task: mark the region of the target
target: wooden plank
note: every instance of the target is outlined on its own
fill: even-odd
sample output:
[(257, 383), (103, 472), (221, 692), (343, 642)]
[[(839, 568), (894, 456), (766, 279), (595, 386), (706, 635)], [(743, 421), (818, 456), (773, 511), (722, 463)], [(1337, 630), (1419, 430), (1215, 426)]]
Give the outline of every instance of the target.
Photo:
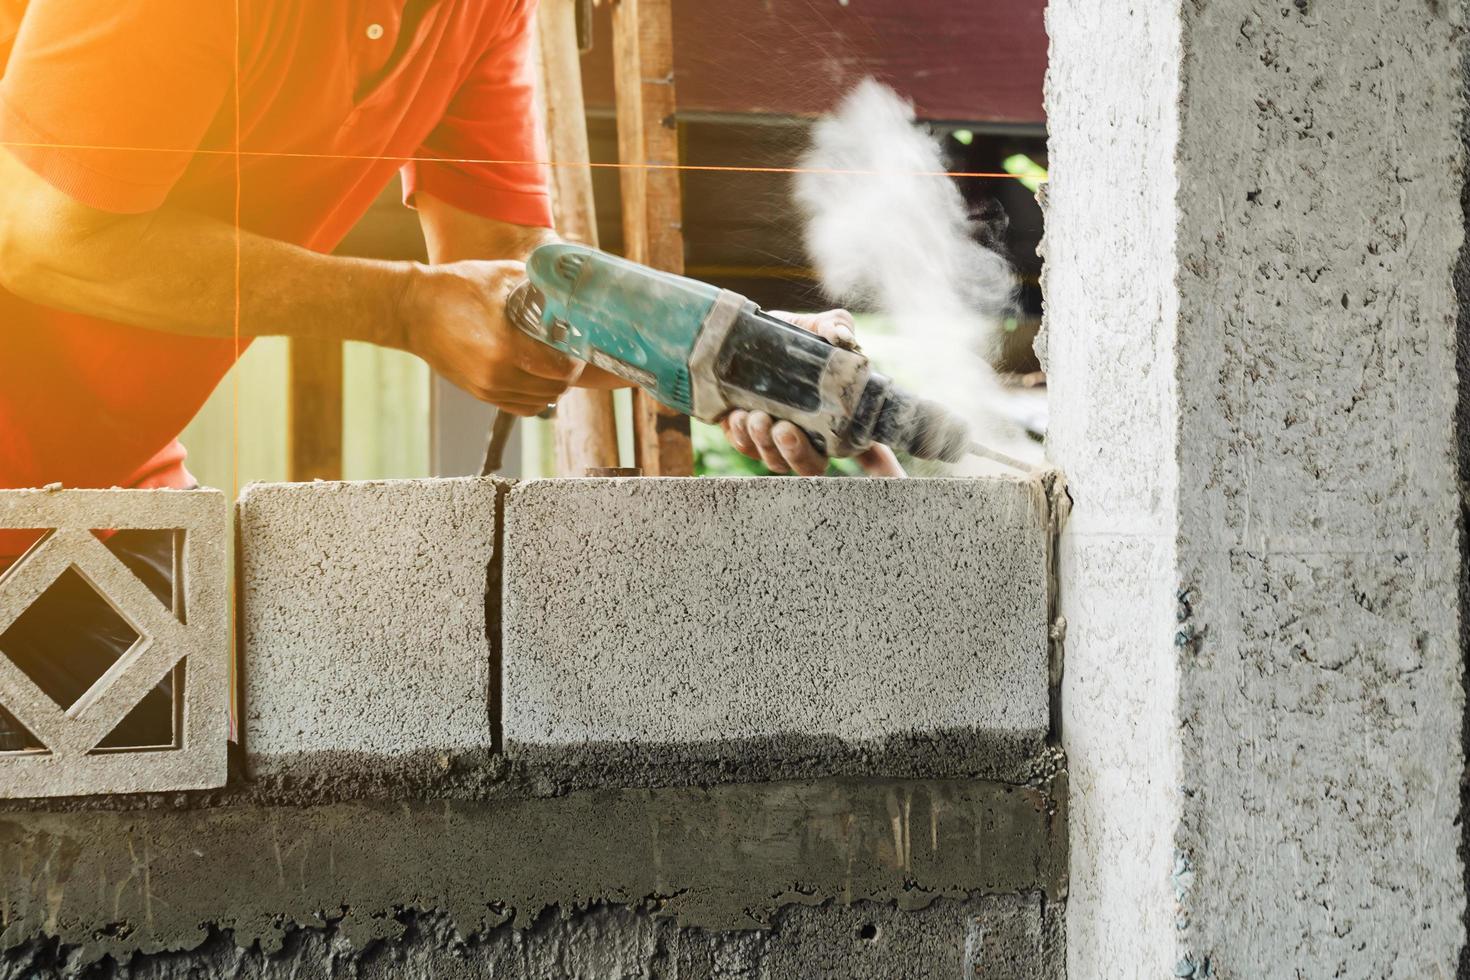
[(574, 388), (558, 400), (555, 418), (555, 452), (557, 472), (563, 476), (584, 476), (591, 469), (616, 467), (619, 460), (619, 447), (612, 391)]
[(542, 0), (537, 13), (538, 25), (541, 80), (549, 158), (552, 163), (550, 177), (558, 233), (564, 238), (597, 247), (598, 241), (588, 139), (583, 95), (580, 56), (577, 48), (575, 14), (576, 0)]
[[(875, 76), (915, 103), (920, 119), (1035, 125), (1044, 123), (1043, 89), (1047, 58), (1044, 0), (869, 0), (858, 2), (774, 2), (770, 0), (673, 0), (673, 23), (679, 39), (675, 54), (680, 109), (686, 113), (745, 113), (810, 116), (826, 112), (863, 77)], [(599, 44), (584, 63), (589, 103), (601, 109), (614, 105), (613, 54)], [(606, 36), (609, 15), (599, 7), (596, 18), (600, 38)]]
[[(620, 161), (626, 165), (620, 172), (626, 257), (663, 270), (681, 274), (685, 270), (680, 173), (671, 167), (679, 162), (671, 0), (619, 0), (613, 11), (613, 47)], [(684, 476), (693, 474), (693, 457), (688, 418), (659, 404), (639, 391), (634, 396), (634, 437), (636, 462), (646, 476)]]
[(288, 420), (288, 479), (294, 482), (307, 482), (315, 479), (338, 480), (342, 478), (343, 424), (343, 346), (340, 341), (291, 338), (289, 347)]
[[(576, 0), (543, 0), (538, 10), (538, 66), (548, 146), (553, 209), (558, 232), (563, 238), (598, 247), (598, 238), (585, 113), (575, 17)], [(616, 467), (620, 460), (612, 392), (573, 388), (559, 400), (554, 426), (557, 472), (563, 476), (583, 476), (588, 469)]]

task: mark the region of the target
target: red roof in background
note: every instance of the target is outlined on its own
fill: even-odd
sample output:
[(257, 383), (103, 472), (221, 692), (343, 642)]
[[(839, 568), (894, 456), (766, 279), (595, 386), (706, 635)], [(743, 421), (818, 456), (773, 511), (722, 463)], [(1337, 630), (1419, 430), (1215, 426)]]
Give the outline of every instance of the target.
[[(830, 109), (851, 86), (866, 75), (875, 75), (915, 102), (920, 117), (937, 120), (1039, 124), (1044, 122), (1042, 95), (1047, 48), (1041, 0), (674, 0), (674, 27), (679, 108), (690, 111), (815, 115)], [(607, 4), (599, 8), (594, 50), (583, 61), (589, 103), (612, 106), (611, 29)]]

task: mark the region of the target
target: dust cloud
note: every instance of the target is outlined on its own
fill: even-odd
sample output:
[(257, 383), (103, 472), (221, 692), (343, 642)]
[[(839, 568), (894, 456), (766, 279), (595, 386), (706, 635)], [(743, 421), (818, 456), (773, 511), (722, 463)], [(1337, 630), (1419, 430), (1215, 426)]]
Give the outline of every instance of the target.
[(854, 88), (833, 113), (817, 122), (795, 183), (795, 197), (805, 220), (805, 244), (826, 292), (835, 302), (882, 315), (892, 325), (893, 337), (865, 336), (861, 339), (881, 371), (963, 416), (978, 441), (1027, 460), (1039, 458), (1039, 449), (998, 408), (1003, 391), (989, 360), (999, 344), (1002, 320), (1015, 301), (1016, 279), (1006, 258), (975, 240), (964, 199), (953, 179), (940, 175), (947, 169), (939, 143), (915, 123), (914, 108), (889, 88), (869, 78)]

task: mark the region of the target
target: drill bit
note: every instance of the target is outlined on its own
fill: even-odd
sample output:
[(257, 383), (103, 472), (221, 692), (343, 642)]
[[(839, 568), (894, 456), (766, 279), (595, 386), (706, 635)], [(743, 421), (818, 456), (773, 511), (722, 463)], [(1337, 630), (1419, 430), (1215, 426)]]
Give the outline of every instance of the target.
[(971, 442), (966, 449), (969, 454), (996, 462), (1022, 472), (1031, 472), (1033, 467), (1020, 460), (976, 442)]

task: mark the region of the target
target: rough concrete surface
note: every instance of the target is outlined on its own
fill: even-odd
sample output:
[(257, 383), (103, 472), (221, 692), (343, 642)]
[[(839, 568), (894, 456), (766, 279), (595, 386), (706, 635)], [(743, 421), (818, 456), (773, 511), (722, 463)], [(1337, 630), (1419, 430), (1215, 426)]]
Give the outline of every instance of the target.
[(75, 964), (195, 947), (222, 929), (241, 947), (277, 951), (299, 927), (328, 923), (356, 947), (403, 932), (394, 915), (403, 908), (439, 909), (463, 936), (510, 921), (530, 927), (550, 905), (572, 908), (600, 902), (653, 909), (682, 925), (720, 931), (764, 927), (784, 906), (876, 901), (915, 911), (940, 899), (1027, 892), (1057, 902), (1066, 894), (1065, 788), (1046, 790), (972, 781), (835, 781), (649, 790), (592, 790), (550, 799), (360, 803), (314, 806), (226, 806), (125, 811), (9, 812), (0, 816), (0, 948), (22, 947), (9, 962), (64, 945)]
[[(239, 502), (244, 709), (243, 739), (251, 772), (258, 776), (305, 778), (353, 776), (370, 781), (376, 768), (393, 769), (411, 758), (446, 765), (454, 753), (487, 751), (494, 744), (492, 646), (486, 611), (487, 581), (496, 545), (498, 500), (505, 484), (479, 478), (380, 482), (259, 485), (247, 487)], [(343, 764), (363, 770), (344, 775)]]
[[(0, 754), (0, 796), (16, 798), (156, 792), (220, 787), (226, 780), (230, 655), (227, 541), (228, 514), (224, 495), (215, 490), (0, 490), (0, 528), (46, 530), (50, 532), (0, 577), (0, 635), (68, 570), (75, 570), (120, 613), (139, 639), (74, 705), (58, 705), (0, 652), (0, 702), (46, 749)], [(182, 704), (175, 748), (93, 751), (141, 699), (182, 662)], [(166, 608), (144, 584), (100, 542), (93, 530), (171, 530), (178, 533), (174, 608)]]
[(1048, 7), (1050, 173), (1046, 275), (1052, 459), (1066, 471), (1074, 506), (1061, 548), (1061, 600), (1067, 627), (1062, 733), (1075, 789), (1068, 955), (1072, 978), (1150, 974), (1195, 977), (1450, 977), (1464, 942), (1462, 861), (1457, 857), (1462, 713), (1454, 456), (1453, 269), (1460, 246), (1463, 3), (1392, 0), (1372, 4), (1216, 2), (1122, 8), (1099, 0), (1055, 0)]
[[(1060, 980), (1063, 976), (1063, 908), (1034, 896), (992, 896), (961, 900), (943, 899), (924, 909), (903, 911), (887, 902), (785, 907), (774, 915), (768, 929), (731, 932), (680, 926), (646, 907), (596, 905), (582, 910), (549, 909), (525, 930), (508, 925), (463, 934), (444, 914), (402, 910), (393, 915), (402, 935), (356, 947), (331, 924), (288, 931), (278, 951), (237, 947), (230, 935), (216, 932), (193, 950), (132, 957), (85, 970), (89, 977), (140, 980), (189, 980), (202, 976), (259, 980), (327, 980), (347, 976), (371, 980), (391, 978), (582, 980), (782, 980), (798, 978), (861, 980), (931, 977), (983, 977), (989, 980)], [(0, 980), (46, 980), (77, 975), (67, 948), (35, 940), (0, 956)]]
[[(1455, 270), (1455, 285), (1459, 305), (1456, 334), (1456, 354), (1457, 394), (1455, 424), (1458, 453), (1457, 468), (1461, 488), (1460, 509), (1460, 607), (1461, 651), (1470, 651), (1470, 533), (1466, 533), (1470, 525), (1470, 473), (1470, 248), (1462, 246)], [(1462, 819), (1460, 823), (1461, 837), (1460, 858), (1466, 869), (1466, 891), (1470, 895), (1470, 822)], [(1460, 209), (1466, 241), (1470, 243), (1470, 180), (1461, 182)], [(1470, 97), (1467, 97), (1462, 124), (1462, 159), (1470, 160)], [(1470, 941), (1462, 948), (1457, 977), (1461, 980), (1470, 980)], [(1467, 712), (1461, 735), (1462, 752), (1470, 758), (1470, 711)], [(1462, 816), (1470, 805), (1470, 780), (1462, 780), (1460, 799)], [(1462, 52), (1467, 86), (1470, 86), (1470, 44)], [(1470, 932), (1470, 902), (1463, 918), (1466, 929)], [(1470, 678), (1462, 677), (1462, 687), (1470, 683)]]
[(795, 759), (826, 767), (888, 772), (910, 768), (1024, 779), (1048, 729), (1047, 644), (1047, 497), (1039, 481), (996, 478), (979, 480), (561, 480), (524, 483), (511, 490), (507, 507), (504, 610), (505, 730), (507, 752), (551, 766), (610, 764), (609, 778), (629, 779), (641, 763), (664, 763), (666, 777), (714, 760), (757, 773)]

